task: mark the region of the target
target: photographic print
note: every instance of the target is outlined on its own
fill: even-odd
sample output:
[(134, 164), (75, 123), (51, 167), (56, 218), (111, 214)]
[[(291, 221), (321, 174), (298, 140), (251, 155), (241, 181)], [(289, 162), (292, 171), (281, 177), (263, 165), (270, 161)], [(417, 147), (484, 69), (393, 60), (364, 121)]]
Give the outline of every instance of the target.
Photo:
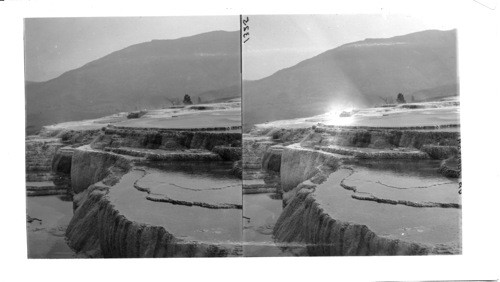
[(460, 110), (456, 26), (403, 15), (271, 15), (93, 18), (25, 18), (26, 182), (28, 258), (250, 257), (325, 256), (450, 255), (462, 253), (462, 236)]
[(29, 258), (68, 258), (238, 256), (242, 254), (241, 222), (242, 217), (241, 182), (232, 164), (241, 158), (240, 32), (238, 16), (199, 17), (117, 18), (25, 18), (26, 78), (26, 166), (28, 253)]
[(457, 29), (442, 24), (402, 15), (249, 15), (243, 17), (243, 129), (243, 191), (244, 237), (247, 242), (245, 256), (343, 256), (461, 254), (461, 215), (459, 89), (457, 66)]

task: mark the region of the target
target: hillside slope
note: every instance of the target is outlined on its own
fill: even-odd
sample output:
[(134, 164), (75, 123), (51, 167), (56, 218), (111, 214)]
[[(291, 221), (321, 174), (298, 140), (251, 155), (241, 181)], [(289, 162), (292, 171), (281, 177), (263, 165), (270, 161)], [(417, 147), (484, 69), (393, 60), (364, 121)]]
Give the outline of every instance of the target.
[(439, 96), (457, 95), (458, 82), (457, 71), (456, 30), (444, 31), (430, 30), (384, 39), (372, 39), (346, 44), (299, 63), (289, 68), (281, 70), (270, 76), (256, 81), (243, 81), (244, 128), (248, 129), (251, 125), (268, 121), (311, 116), (324, 113), (333, 108), (372, 106), (382, 102), (381, 97), (394, 97), (401, 92), (410, 100), (414, 92), (416, 99), (422, 100)]
[(240, 83), (240, 61), (239, 32), (214, 31), (189, 37), (171, 40), (155, 40), (130, 46), (89, 63), (77, 69), (71, 70), (52, 80), (36, 83), (26, 82), (26, 104), (27, 120), (26, 129), (28, 133), (34, 133), (43, 125), (67, 121), (98, 117), (117, 112), (145, 108), (157, 108), (170, 105), (175, 100), (182, 101), (183, 96), (187, 93), (193, 96), (205, 92), (229, 87)]

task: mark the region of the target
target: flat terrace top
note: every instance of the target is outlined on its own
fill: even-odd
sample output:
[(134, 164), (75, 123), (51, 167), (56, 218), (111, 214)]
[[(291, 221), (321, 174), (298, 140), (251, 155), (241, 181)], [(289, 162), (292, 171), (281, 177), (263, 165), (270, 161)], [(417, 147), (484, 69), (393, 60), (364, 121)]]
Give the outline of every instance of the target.
[(241, 104), (238, 102), (229, 102), (227, 103), (203, 104), (175, 107), (163, 109), (147, 110), (145, 115), (138, 118), (127, 119), (128, 113), (124, 112), (95, 119), (65, 122), (53, 125), (45, 126), (45, 130), (52, 131), (67, 129), (70, 130), (92, 130), (99, 129), (108, 125), (114, 125), (118, 127), (145, 128), (180, 129), (196, 129), (219, 128), (225, 128), (237, 132), (233, 127), (241, 127)]
[[(407, 104), (383, 107), (368, 108), (364, 109), (347, 111), (335, 111), (314, 117), (275, 121), (263, 124), (255, 125), (262, 128), (268, 127), (287, 128), (306, 128), (320, 124), (332, 127), (361, 128), (385, 128), (406, 129), (433, 128), (445, 131), (457, 131), (460, 123), (460, 113), (458, 101), (453, 101), (447, 100), (445, 101)], [(348, 116), (341, 117), (342, 112), (346, 112)]]
[(145, 128), (181, 129), (223, 128), (226, 127), (228, 128), (241, 126), (241, 112), (239, 108), (234, 109), (198, 111), (163, 117), (147, 117), (136, 119), (131, 119), (113, 124), (118, 127)]
[[(146, 224), (164, 227), (166, 231), (180, 239), (217, 244), (233, 244), (241, 241), (242, 220), (241, 197), (241, 181), (230, 174), (231, 163), (193, 163), (173, 164), (155, 168), (143, 167), (130, 171), (111, 189), (108, 195), (109, 199), (116, 209), (129, 220)], [(216, 208), (220, 206), (235, 205), (240, 205), (240, 208)], [(169, 201), (157, 201), (166, 199)]]
[(440, 162), (432, 161), (399, 161), (395, 162), (375, 162), (371, 165), (351, 166), (347, 168), (342, 168), (331, 174), (327, 181), (318, 186), (314, 194), (315, 199), (320, 205), (333, 219), (356, 224), (365, 225), (379, 236), (432, 245), (443, 244), (454, 246), (460, 245), (461, 235), (461, 210), (460, 206), (461, 198), (458, 192), (458, 181), (440, 176), (436, 171)]

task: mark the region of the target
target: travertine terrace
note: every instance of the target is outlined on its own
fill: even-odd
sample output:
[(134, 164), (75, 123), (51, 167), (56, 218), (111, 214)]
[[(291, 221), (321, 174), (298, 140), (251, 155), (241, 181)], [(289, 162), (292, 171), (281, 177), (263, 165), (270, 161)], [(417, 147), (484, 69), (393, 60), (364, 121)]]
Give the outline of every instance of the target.
[(96, 120), (68, 123), (45, 127), (39, 136), (28, 137), (27, 144), (28, 157), (39, 165), (37, 170), (28, 167), (29, 175), (36, 170), (45, 181), (52, 180), (53, 175), (66, 175), (68, 180), (67, 191), (73, 198), (74, 214), (66, 230), (67, 243), (77, 254), (93, 257), (144, 257), (241, 256), (241, 220), (242, 214), (241, 191), (241, 181), (233, 171), (233, 163), (241, 159), (240, 104), (238, 100), (225, 103), (180, 107), (151, 111), (137, 119), (127, 119), (126, 112)]
[[(249, 159), (244, 155), (243, 166), (255, 166), (254, 178), (271, 173), (279, 173), (279, 183), (276, 188), (282, 195), (284, 209), (274, 225), (273, 235), (276, 243), (282, 245), (304, 244), (309, 255), (397, 255), (452, 254), (461, 253), (461, 197), (459, 191), (460, 138), (458, 120), (458, 101), (451, 98), (436, 102), (418, 103), (353, 111), (339, 118), (339, 112), (309, 118), (279, 121), (258, 125), (248, 134), (244, 135), (244, 150), (252, 150), (259, 153)], [(412, 124), (402, 125), (397, 121), (412, 120)]]

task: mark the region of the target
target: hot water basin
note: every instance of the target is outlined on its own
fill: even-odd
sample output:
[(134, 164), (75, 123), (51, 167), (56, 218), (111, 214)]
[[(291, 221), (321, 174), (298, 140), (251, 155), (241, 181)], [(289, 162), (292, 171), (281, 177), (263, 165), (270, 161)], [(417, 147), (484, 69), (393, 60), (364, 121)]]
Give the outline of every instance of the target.
[(367, 227), (379, 236), (426, 244), (443, 244), (455, 246), (460, 245), (461, 211), (460, 202), (461, 198), (458, 192), (458, 180), (444, 177), (437, 173), (439, 162), (433, 161), (399, 161), (362, 162), (342, 167), (330, 175), (327, 180), (317, 187), (314, 196), (317, 202), (332, 219), (368, 226)]
[[(230, 173), (232, 163), (221, 162), (205, 163), (201, 162), (183, 163), (182, 164), (174, 163), (136, 167), (122, 177), (120, 181), (109, 191), (108, 198), (118, 212), (130, 221), (143, 223), (149, 225), (164, 227), (167, 231), (177, 238), (187, 241), (192, 241), (216, 244), (236, 245), (241, 244), (242, 217), (241, 200), (241, 181)], [(175, 201), (158, 201), (154, 199), (171, 199)]]

